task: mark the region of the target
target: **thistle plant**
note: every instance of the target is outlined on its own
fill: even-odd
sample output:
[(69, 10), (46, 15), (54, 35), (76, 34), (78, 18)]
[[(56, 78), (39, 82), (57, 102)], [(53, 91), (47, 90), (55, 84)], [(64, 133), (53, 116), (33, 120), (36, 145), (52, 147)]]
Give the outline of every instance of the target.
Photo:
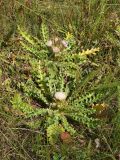
[[(78, 126), (80, 124), (89, 128), (96, 126), (97, 119), (94, 118), (95, 110), (91, 107), (90, 107), (93, 103), (97, 102), (100, 98), (99, 94), (95, 94), (94, 92), (87, 92), (81, 95), (79, 90), (80, 84), (83, 80), (82, 75), (84, 71), (83, 65), (90, 61), (88, 57), (90, 55), (95, 55), (99, 50), (99, 48), (94, 48), (81, 51), (78, 51), (77, 44), (73, 35), (67, 32), (64, 38), (56, 37), (50, 38), (48, 29), (44, 23), (41, 30), (41, 41), (35, 37), (31, 36), (26, 32), (19, 27), (18, 28), (19, 32), (23, 39), (21, 42), (21, 44), (25, 50), (26, 50), (30, 53), (30, 57), (28, 60), (31, 67), (30, 75), (28, 79), (20, 83), (19, 86), (22, 90), (26, 96), (31, 98), (39, 103), (40, 107), (35, 108), (30, 104), (23, 101), (20, 95), (15, 95), (12, 101), (13, 108), (21, 111), (23, 117), (30, 119), (32, 118), (32, 122), (35, 126), (39, 128), (41, 123), (39, 123), (40, 121), (44, 121), (44, 128), (47, 132), (47, 136), (50, 143), (55, 143), (55, 140), (59, 137), (61, 133), (66, 132), (72, 135), (76, 134), (80, 131), (73, 126), (74, 122), (77, 122)], [(36, 124), (36, 117), (38, 118), (38, 121)], [(39, 118), (43, 116), (45, 118)]]

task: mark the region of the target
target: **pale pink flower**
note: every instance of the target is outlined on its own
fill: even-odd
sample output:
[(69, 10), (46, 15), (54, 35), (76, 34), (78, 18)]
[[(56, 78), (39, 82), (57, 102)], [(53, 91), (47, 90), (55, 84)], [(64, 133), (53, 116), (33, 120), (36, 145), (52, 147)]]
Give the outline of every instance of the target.
[(56, 53), (60, 52), (60, 49), (57, 47), (52, 47), (53, 52)]
[(68, 47), (68, 43), (64, 40), (61, 41), (65, 48), (66, 47), (67, 48)]

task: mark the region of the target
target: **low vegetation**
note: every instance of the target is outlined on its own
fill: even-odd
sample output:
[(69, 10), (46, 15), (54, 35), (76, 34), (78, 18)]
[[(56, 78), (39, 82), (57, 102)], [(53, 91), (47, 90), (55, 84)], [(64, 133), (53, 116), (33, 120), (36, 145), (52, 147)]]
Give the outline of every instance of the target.
[(0, 2), (0, 15), (1, 19), (0, 44), (0, 106), (0, 158), (3, 160), (90, 160), (116, 160), (120, 158), (120, 92), (120, 79), (119, 75), (120, 59), (120, 22), (119, 18), (120, 12), (119, 8), (120, 4), (118, 0), (111, 1), (103, 0), (99, 1), (95, 0), (83, 1), (68, 0), (58, 1), (41, 1), (37, 0), (33, 2), (29, 0), (23, 1), (10, 1), (6, 0)]

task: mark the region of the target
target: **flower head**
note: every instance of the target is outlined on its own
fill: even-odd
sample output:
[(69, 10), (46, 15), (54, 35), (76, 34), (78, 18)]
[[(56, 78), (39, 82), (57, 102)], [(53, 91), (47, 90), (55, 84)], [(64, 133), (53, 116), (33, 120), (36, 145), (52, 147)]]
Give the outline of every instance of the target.
[(60, 51), (61, 50), (57, 47), (52, 47), (53, 52), (55, 53), (59, 53)]
[(53, 46), (52, 45), (52, 40), (50, 40), (46, 42), (46, 45), (49, 47)]
[(65, 48), (66, 47), (67, 48), (68, 47), (68, 43), (64, 40), (61, 41)]
[(54, 96), (56, 100), (57, 100), (61, 101), (66, 100), (67, 96), (68, 95), (64, 92), (56, 92)]

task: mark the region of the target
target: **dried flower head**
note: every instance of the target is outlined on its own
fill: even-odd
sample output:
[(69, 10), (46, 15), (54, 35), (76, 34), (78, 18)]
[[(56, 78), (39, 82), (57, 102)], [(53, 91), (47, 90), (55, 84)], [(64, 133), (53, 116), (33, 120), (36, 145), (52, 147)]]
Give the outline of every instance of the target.
[(55, 98), (56, 99), (60, 101), (66, 100), (67, 96), (68, 95), (64, 92), (56, 92), (54, 96)]

